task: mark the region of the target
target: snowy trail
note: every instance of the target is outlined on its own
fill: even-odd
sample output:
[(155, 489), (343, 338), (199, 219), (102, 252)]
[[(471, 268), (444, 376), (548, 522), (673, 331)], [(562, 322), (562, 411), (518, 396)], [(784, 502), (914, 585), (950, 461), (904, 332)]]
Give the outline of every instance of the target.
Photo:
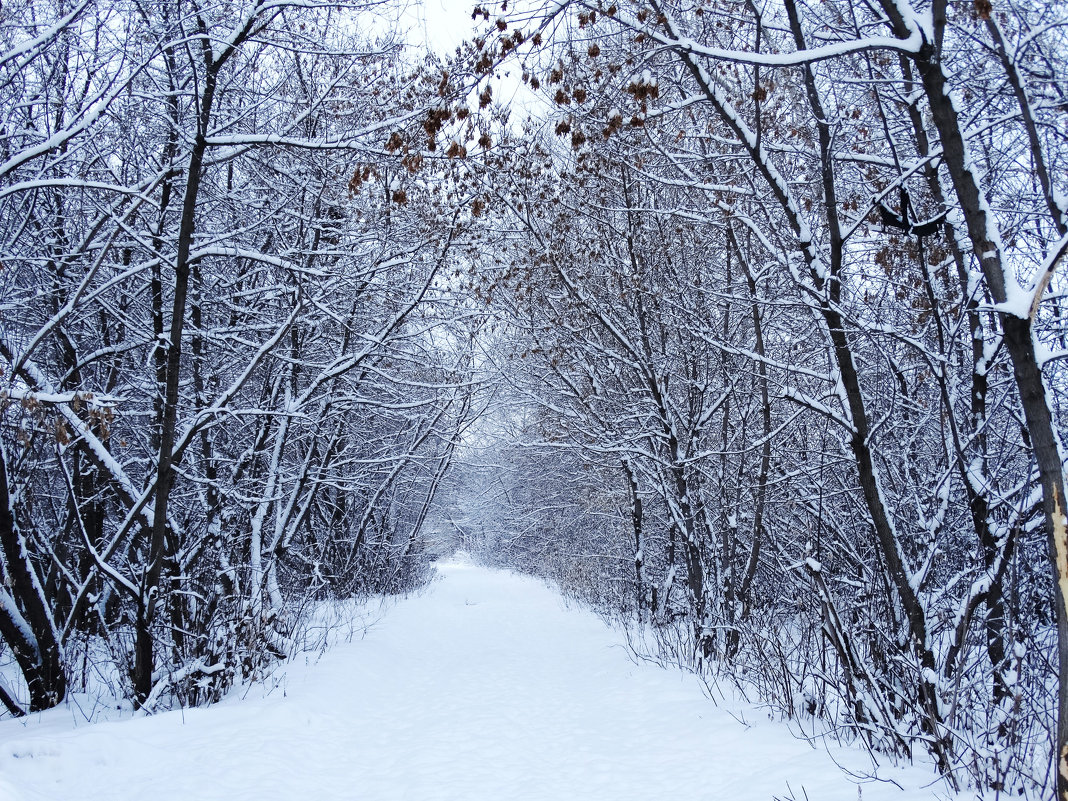
[[(398, 604), (365, 639), (333, 647), (316, 665), (290, 665), (285, 687), (262, 698), (231, 699), (215, 707), (73, 727), (71, 712), (56, 711), (27, 722), (0, 722), (0, 798), (94, 800), (327, 799), (493, 799), (726, 799), (735, 800), (788, 798), (787, 781), (797, 798), (857, 800), (858, 791), (822, 748), (814, 749), (754, 709), (744, 712), (749, 728), (707, 699), (694, 677), (630, 661), (618, 636), (588, 612), (564, 609), (557, 594), (531, 579), (460, 564), (448, 564), (427, 593)], [(884, 782), (863, 784), (863, 801), (933, 799), (945, 792), (917, 789), (932, 778), (921, 770), (883, 769), (879, 772), (910, 789), (906, 792)], [(863, 770), (870, 765), (860, 752), (836, 751), (834, 757)]]

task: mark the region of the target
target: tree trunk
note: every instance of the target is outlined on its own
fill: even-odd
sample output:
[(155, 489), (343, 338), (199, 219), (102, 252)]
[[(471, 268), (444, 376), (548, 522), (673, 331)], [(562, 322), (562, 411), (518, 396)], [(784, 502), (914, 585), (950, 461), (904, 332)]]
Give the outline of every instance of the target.
[(28, 686), (30, 697), (29, 711), (34, 712), (52, 708), (64, 699), (67, 687), (58, 635), (38, 577), (30, 560), (26, 542), (16, 522), (4, 450), (0, 445), (0, 543), (6, 587), (0, 587), (0, 633), (12, 649)]
[(645, 604), (643, 572), (644, 556), (642, 544), (644, 519), (642, 501), (638, 491), (638, 486), (632, 469), (627, 461), (623, 459), (622, 466), (627, 482), (630, 504), (630, 511), (631, 523), (634, 540), (634, 558), (636, 593), (636, 611), (638, 622), (642, 622), (642, 611)]

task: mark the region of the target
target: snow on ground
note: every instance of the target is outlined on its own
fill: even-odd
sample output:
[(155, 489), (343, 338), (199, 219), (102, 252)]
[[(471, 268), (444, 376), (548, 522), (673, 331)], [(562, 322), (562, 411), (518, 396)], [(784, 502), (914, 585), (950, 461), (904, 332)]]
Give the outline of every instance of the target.
[(459, 563), (438, 566), (442, 577), (422, 595), (400, 602), (364, 639), (336, 646), (317, 661), (297, 659), (286, 667), (284, 685), (254, 698), (234, 696), (213, 707), (77, 726), (70, 709), (0, 723), (0, 799), (183, 801), (299, 799), (460, 800), (728, 799), (738, 801), (782, 799), (900, 801), (945, 797), (941, 784), (923, 790), (933, 777), (920, 769), (879, 768), (879, 775), (905, 787), (881, 781), (857, 785), (844, 776), (835, 762), (870, 773), (870, 761), (860, 751), (809, 746), (756, 709), (726, 711), (708, 698), (695, 676), (631, 661), (618, 635), (588, 611), (565, 609), (558, 595), (533, 579)]

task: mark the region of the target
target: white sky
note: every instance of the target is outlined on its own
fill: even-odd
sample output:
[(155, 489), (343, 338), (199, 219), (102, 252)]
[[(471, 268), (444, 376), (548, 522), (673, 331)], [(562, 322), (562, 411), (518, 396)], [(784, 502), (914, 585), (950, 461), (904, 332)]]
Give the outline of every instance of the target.
[(474, 29), (471, 14), (474, 7), (479, 4), (473, 0), (411, 0), (401, 15), (401, 26), (409, 30), (409, 40), (413, 45), (426, 44), (433, 50), (440, 54), (453, 51), (461, 42), (473, 35)]

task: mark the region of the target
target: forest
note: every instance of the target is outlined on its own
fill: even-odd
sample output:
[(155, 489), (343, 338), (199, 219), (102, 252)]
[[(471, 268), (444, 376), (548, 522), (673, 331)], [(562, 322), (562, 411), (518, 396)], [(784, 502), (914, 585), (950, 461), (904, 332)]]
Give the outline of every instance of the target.
[(310, 608), (326, 600), (405, 593), (426, 583), (441, 549), (463, 547), (485, 563), (536, 574), (639, 636), (650, 653), (736, 688), (781, 716), (893, 760), (930, 759), (950, 789), (1068, 801), (1068, 524), (1063, 441), (1068, 430), (1068, 6), (1039, 0), (567, 0), (462, 7), (473, 34), (451, 54), (410, 47), (388, 3), (303, 0), (12, 0), (0, 6), (0, 698), (10, 717), (44, 710), (95, 684), (147, 712), (213, 703), (288, 655)]

